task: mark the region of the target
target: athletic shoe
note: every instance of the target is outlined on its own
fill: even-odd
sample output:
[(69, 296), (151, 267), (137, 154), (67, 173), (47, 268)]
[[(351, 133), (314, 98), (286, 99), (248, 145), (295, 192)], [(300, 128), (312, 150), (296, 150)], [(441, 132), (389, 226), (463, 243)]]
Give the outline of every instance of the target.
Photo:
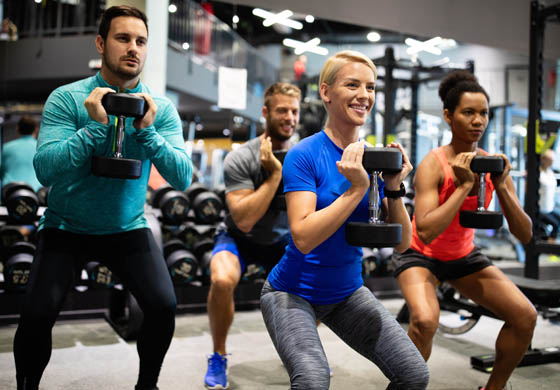
[(216, 352), (213, 354), (207, 356), (208, 360), (208, 367), (206, 375), (204, 380), (206, 388), (211, 390), (224, 389), (228, 389), (229, 385), (227, 378), (227, 358)]

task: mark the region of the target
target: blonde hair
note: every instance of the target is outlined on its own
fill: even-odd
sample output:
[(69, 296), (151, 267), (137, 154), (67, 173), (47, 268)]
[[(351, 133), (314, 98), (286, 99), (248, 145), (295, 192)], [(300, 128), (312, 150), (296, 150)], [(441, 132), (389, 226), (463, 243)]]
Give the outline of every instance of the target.
[(372, 60), (360, 52), (350, 50), (346, 50), (337, 53), (329, 58), (326, 62), (321, 71), (319, 79), (319, 88), (324, 83), (331, 86), (333, 84), (340, 69), (346, 64), (355, 62), (362, 63), (369, 67), (374, 72), (374, 79), (377, 79), (377, 70)]
[(292, 84), (288, 83), (277, 82), (269, 86), (266, 90), (264, 96), (264, 105), (269, 109), (271, 109), (269, 105), (272, 97), (278, 94), (282, 94), (287, 96), (294, 97), (299, 101), (301, 100), (301, 93), (300, 89), (296, 86)]

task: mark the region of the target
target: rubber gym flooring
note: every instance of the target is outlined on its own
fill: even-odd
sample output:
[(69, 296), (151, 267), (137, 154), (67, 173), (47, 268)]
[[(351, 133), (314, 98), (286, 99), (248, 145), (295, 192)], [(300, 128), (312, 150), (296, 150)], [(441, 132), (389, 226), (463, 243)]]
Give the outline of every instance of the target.
[[(134, 389), (138, 363), (135, 342), (128, 343), (119, 338), (109, 325), (103, 320), (58, 322), (53, 331), (53, 353), (42, 382), (41, 390), (65, 390), (98, 389), (111, 390)], [(267, 333), (259, 310), (237, 312), (228, 340), (230, 359), (229, 379), (231, 389), (256, 390), (289, 390), (289, 379), (275, 351)], [(486, 381), (488, 374), (470, 368), (470, 356), (483, 354), (491, 351), (501, 322), (484, 316), (472, 330), (460, 336), (449, 336), (438, 333), (435, 338), (433, 353), (429, 363), (431, 378), (429, 389), (437, 390), (476, 389)], [(161, 372), (159, 386), (160, 390), (178, 390), (203, 389), (203, 379), (206, 368), (205, 354), (211, 352), (211, 341), (206, 314), (184, 314), (177, 317), (176, 331)], [(333, 373), (331, 389), (349, 390), (358, 389), (385, 389), (388, 381), (375, 366), (352, 350), (327, 328), (323, 324), (319, 330)], [(518, 368), (514, 373), (510, 382), (513, 389), (558, 390), (560, 386), (560, 363)], [(12, 341), (16, 326), (0, 327), (0, 389), (15, 389), (15, 373), (12, 351)], [(535, 348), (560, 346), (560, 325), (539, 318), (533, 342)], [(403, 303), (403, 299), (382, 299), (383, 303), (395, 316)]]

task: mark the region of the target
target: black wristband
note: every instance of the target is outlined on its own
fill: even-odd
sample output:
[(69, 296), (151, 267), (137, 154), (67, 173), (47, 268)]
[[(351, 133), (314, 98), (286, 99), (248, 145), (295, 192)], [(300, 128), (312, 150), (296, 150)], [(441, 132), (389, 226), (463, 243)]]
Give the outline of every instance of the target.
[(405, 195), (406, 194), (406, 190), (404, 185), (401, 181), (400, 188), (401, 189), (394, 191), (392, 191), (385, 189), (384, 190), (385, 197), (391, 199), (397, 199)]

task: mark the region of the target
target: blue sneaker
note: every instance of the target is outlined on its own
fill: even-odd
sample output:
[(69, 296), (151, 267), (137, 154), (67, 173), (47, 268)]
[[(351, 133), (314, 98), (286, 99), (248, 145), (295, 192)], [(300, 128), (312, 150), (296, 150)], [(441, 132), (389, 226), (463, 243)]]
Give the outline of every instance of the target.
[(228, 389), (229, 385), (227, 378), (227, 358), (216, 352), (213, 354), (208, 356), (208, 369), (204, 380), (206, 388), (211, 390), (224, 389)]

